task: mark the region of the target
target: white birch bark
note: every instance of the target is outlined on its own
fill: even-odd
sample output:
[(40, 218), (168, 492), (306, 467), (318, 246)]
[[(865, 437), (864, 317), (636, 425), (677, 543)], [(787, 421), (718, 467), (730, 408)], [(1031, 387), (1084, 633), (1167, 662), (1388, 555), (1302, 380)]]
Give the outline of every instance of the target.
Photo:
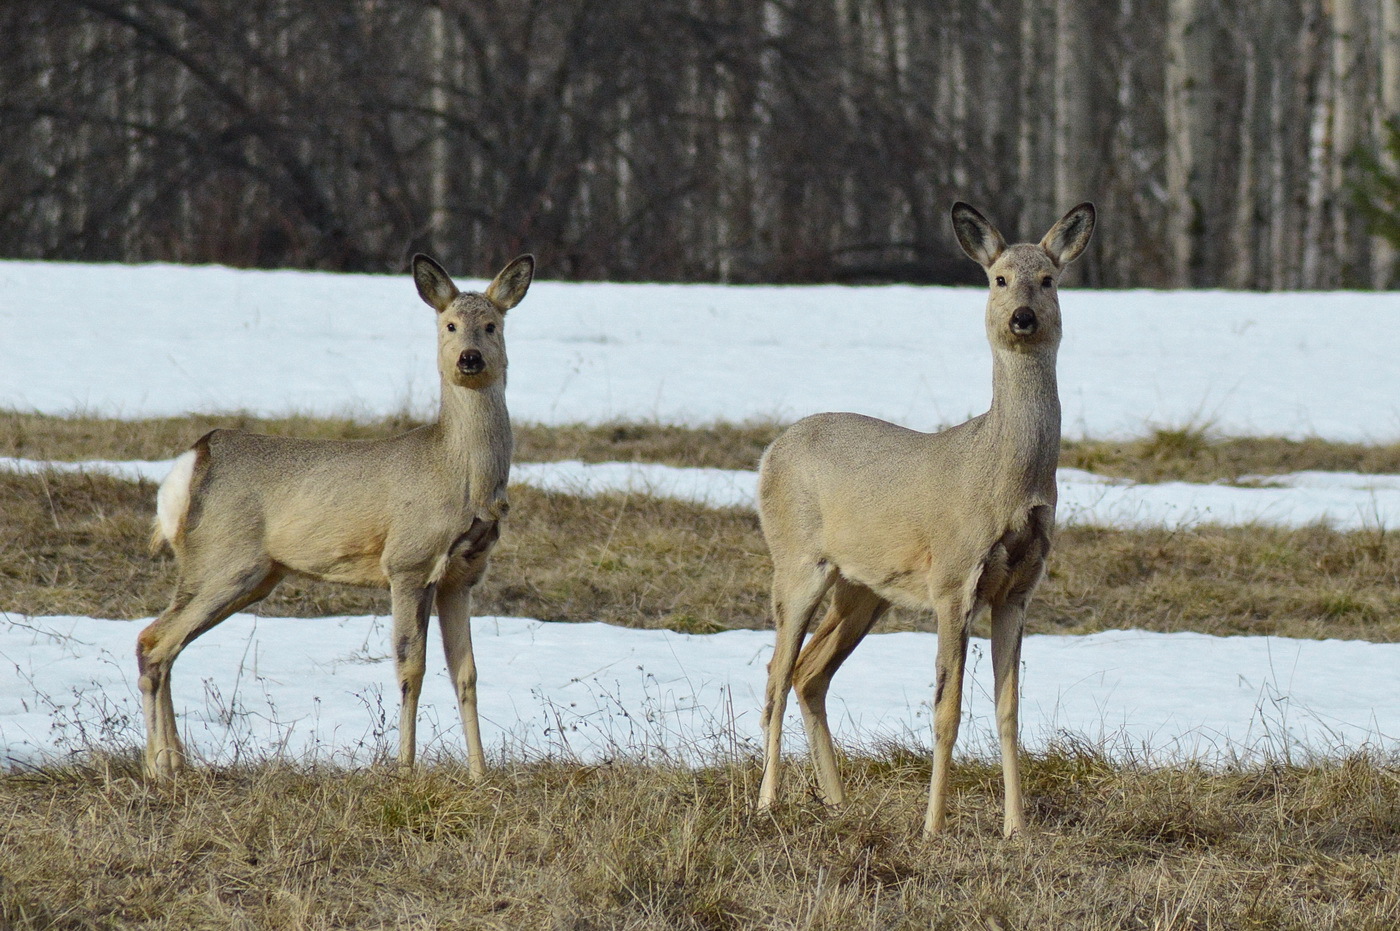
[[(1380, 5), (1380, 24), (1378, 50), (1379, 83), (1378, 106), (1374, 122), (1373, 138), (1377, 140), (1382, 166), (1390, 173), (1400, 172), (1400, 167), (1384, 148), (1386, 120), (1400, 118), (1400, 0), (1376, 0)], [(1397, 250), (1384, 238), (1372, 237), (1372, 286), (1379, 288), (1393, 287), (1396, 283)]]
[(1350, 159), (1360, 139), (1363, 86), (1361, 62), (1362, 37), (1360, 33), (1362, 18), (1357, 0), (1332, 0), (1331, 60), (1332, 74), (1332, 124), (1328, 149), (1331, 234), (1333, 238), (1332, 254), (1338, 266), (1327, 277), (1329, 283), (1349, 284), (1357, 281), (1356, 274), (1362, 261), (1360, 230), (1353, 229), (1356, 214), (1349, 208), (1350, 187), (1354, 176)]
[(1215, 91), (1212, 73), (1214, 24), (1208, 20), (1212, 5), (1206, 0), (1168, 0), (1166, 75), (1166, 176), (1168, 191), (1167, 251), (1172, 263), (1172, 280), (1177, 287), (1205, 285), (1204, 243), (1208, 234), (1207, 219), (1214, 192), (1210, 190), (1215, 160)]
[(1044, 105), (1044, 72), (1041, 66), (1043, 55), (1042, 37), (1048, 34), (1053, 23), (1051, 0), (1022, 0), (1018, 100), (1020, 109), (1017, 144), (1018, 168), (1018, 187), (1022, 197), (1022, 211), (1017, 224), (1023, 231), (1043, 224), (1053, 211), (1050, 196), (1053, 188), (1051, 156), (1053, 135), (1050, 108)]
[(1089, 63), (1093, 57), (1087, 54), (1087, 25), (1085, 21), (1085, 4), (1080, 0), (1057, 0), (1054, 65), (1053, 202), (1059, 211), (1091, 198), (1086, 170), (1094, 161), (1089, 156), (1090, 111), (1092, 88), (1089, 83)]
[(1255, 277), (1261, 265), (1256, 248), (1261, 231), (1256, 221), (1259, 191), (1255, 142), (1259, 92), (1259, 60), (1257, 34), (1246, 34), (1241, 37), (1243, 45), (1243, 90), (1238, 128), (1239, 148), (1235, 214), (1232, 225), (1231, 246), (1225, 283), (1231, 288), (1246, 289), (1257, 284)]
[(445, 15), (441, 7), (431, 5), (427, 10), (431, 67), (429, 75), (429, 111), (434, 117), (430, 125), (431, 141), (429, 148), (429, 241), (434, 254), (441, 258), (448, 253), (449, 194), (450, 190), (450, 156), (447, 135), (448, 98), (446, 82), (451, 57)]
[(1333, 72), (1329, 67), (1318, 68), (1317, 84), (1309, 118), (1308, 152), (1306, 166), (1306, 188), (1301, 249), (1300, 278), (1293, 286), (1308, 289), (1323, 287), (1324, 231), (1328, 211), (1326, 199), (1328, 187), (1330, 110)]

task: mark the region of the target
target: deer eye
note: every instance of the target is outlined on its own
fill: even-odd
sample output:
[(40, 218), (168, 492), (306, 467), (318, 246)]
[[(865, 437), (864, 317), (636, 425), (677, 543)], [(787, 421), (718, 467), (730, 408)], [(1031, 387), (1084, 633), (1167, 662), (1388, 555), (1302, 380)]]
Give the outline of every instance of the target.
[(457, 328), (456, 323), (449, 322), (446, 326), (447, 332), (456, 332)]
[(995, 280), (997, 287), (1006, 287), (1006, 280), (1004, 276), (997, 276)]
[(1053, 285), (1053, 278), (1047, 275), (1043, 278), (1042, 283), (1042, 287), (1048, 288)]
[(487, 334), (493, 334), (496, 330), (496, 323), (487, 323), (484, 328)]

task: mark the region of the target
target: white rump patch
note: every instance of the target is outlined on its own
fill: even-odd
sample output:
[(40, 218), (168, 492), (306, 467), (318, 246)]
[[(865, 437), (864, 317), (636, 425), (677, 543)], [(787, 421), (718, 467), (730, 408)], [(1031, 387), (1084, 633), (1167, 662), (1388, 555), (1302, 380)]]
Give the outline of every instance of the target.
[(189, 508), (193, 473), (197, 455), (195, 450), (191, 449), (177, 457), (170, 472), (158, 488), (156, 522), (162, 537), (173, 544)]

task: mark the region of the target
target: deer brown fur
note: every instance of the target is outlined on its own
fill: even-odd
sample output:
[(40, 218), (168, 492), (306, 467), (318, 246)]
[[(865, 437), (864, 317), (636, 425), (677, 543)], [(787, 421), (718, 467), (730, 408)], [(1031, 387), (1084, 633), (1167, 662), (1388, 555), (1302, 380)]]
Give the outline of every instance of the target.
[[(926, 434), (854, 413), (825, 413), (806, 418), (786, 430), (765, 452), (760, 469), (759, 499), (761, 524), (773, 560), (772, 610), (777, 636), (768, 676), (764, 706), (765, 760), (759, 808), (769, 807), (778, 799), (782, 719), (789, 689), (795, 688), (824, 800), (840, 804), (845, 796), (826, 715), (826, 697), (832, 676), (891, 603), (936, 611), (938, 628), (932, 784), (924, 827), (926, 834), (943, 829), (951, 758), (958, 731), (970, 624), (984, 611), (990, 611), (997, 719), (1005, 790), (1005, 833), (1024, 830), (1017, 752), (1018, 667), (1026, 604), (1042, 575), (1053, 537), (1061, 419), (1055, 367), (1062, 328), (1056, 286), (1060, 273), (1088, 244), (1096, 220), (1092, 204), (1075, 206), (1036, 244), (1007, 245), (999, 232), (975, 209), (960, 202), (951, 209), (954, 230), (964, 252), (984, 267), (990, 285), (985, 325), (993, 356), (993, 399), (990, 411), (942, 432)], [(804, 648), (803, 643), (819, 604), (830, 590), (831, 604)]]
[(308, 440), (215, 429), (181, 456), (160, 489), (153, 544), (169, 543), (180, 567), (172, 605), (138, 636), (137, 655), (147, 734), (145, 765), (150, 775), (165, 776), (183, 767), (186, 755), (177, 732), (171, 690), (171, 665), (190, 642), (234, 613), (265, 597), (288, 574), (356, 585), (387, 587), (391, 593), (394, 655), (401, 700), (399, 762), (414, 763), (416, 712), (424, 674), (428, 618), (436, 603), (447, 663), (456, 688), (473, 776), (485, 775), (485, 762), (476, 710), (476, 673), (470, 634), (470, 593), (483, 574), (508, 506), (506, 493), (513, 437), (505, 402), (504, 314), (524, 297), (533, 278), (534, 258), (522, 255), (505, 267), (482, 293), (460, 292), (439, 264), (421, 254), (412, 261), (418, 295), (437, 311), (437, 361), (441, 382), (440, 414), (436, 422), (391, 438), (368, 441)]

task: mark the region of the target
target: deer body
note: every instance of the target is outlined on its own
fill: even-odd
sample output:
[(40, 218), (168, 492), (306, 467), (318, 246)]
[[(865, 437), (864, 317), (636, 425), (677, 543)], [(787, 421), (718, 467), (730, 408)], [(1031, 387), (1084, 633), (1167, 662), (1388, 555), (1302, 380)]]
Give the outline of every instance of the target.
[[(763, 495), (770, 500), (789, 495), (807, 497), (821, 524), (810, 528), (818, 533), (822, 549), (846, 581), (863, 585), (890, 602), (912, 608), (927, 608), (930, 590), (960, 589), (1005, 536), (1013, 543), (1039, 526), (1036, 507), (1055, 505), (1054, 467), (1009, 468), (1015, 457), (1002, 460), (995, 423), (985, 415), (942, 434), (925, 434), (856, 414), (820, 414), (801, 421), (783, 435), (765, 460)], [(825, 467), (816, 473), (787, 468), (790, 447), (800, 456), (820, 456)], [(910, 486), (940, 491), (914, 506), (900, 492)], [(849, 494), (852, 486), (866, 490), (856, 499)], [(771, 536), (780, 539), (787, 529), (775, 527)]]
[(160, 489), (153, 545), (170, 544), (180, 565), (179, 577), (171, 606), (138, 637), (137, 656), (147, 729), (146, 769), (155, 776), (171, 774), (185, 763), (170, 692), (170, 666), (186, 645), (233, 613), (263, 598), (288, 574), (391, 590), (394, 652), (401, 696), (399, 761), (414, 762), (417, 702), (424, 674), (427, 620), (436, 603), (449, 669), (456, 684), (473, 776), (484, 776), (485, 764), (476, 712), (476, 674), (470, 639), (470, 590), (481, 579), (508, 508), (506, 493), (513, 439), (505, 403), (504, 313), (524, 296), (533, 275), (533, 259), (525, 255), (506, 267), (483, 294), (460, 293), (440, 267), (426, 256), (417, 256), (413, 268), (421, 297), (438, 311), (438, 363), (443, 387), (438, 421), (388, 439), (365, 441), (306, 440), (223, 430), (212, 431), (181, 456)]
[[(967, 641), (972, 621), (990, 610), (998, 726), (1003, 759), (1007, 834), (1023, 829), (1016, 744), (1019, 651), (1026, 603), (1040, 578), (1052, 543), (1060, 430), (1060, 410), (1055, 371), (1061, 324), (1053, 281), (1089, 242), (1095, 215), (1088, 204), (1072, 209), (1039, 243), (1009, 246), (976, 210), (959, 203), (952, 214), (962, 247), (987, 270), (991, 288), (985, 320), (993, 354), (993, 401), (989, 412), (940, 433), (926, 434), (859, 414), (831, 413), (807, 417), (784, 432), (765, 452), (760, 468), (759, 505), (761, 522), (774, 564), (772, 607), (777, 640), (768, 678), (764, 706), (765, 762), (759, 807), (773, 805), (779, 789), (782, 717), (789, 689), (796, 689), (824, 800), (837, 805), (845, 799), (824, 707), (831, 677), (891, 603), (935, 611), (938, 617), (933, 778), (924, 830), (931, 833), (944, 827), (948, 775), (958, 728)], [(817, 607), (830, 590), (830, 607), (804, 646)]]
[(439, 581), (446, 569), (446, 554), (476, 516), (489, 514), (495, 501), (504, 502), (512, 438), (499, 390), (464, 401), (457, 417), (472, 415), (487, 421), (451, 430), (441, 422), (384, 440), (346, 442), (282, 438), (226, 430), (214, 431), (205, 439), (209, 469), (201, 517), (211, 523), (204, 533), (224, 546), (237, 540), (263, 548), (269, 559), (289, 571), (328, 581), (364, 586), (389, 587), (391, 576), (418, 575), (426, 584)]

